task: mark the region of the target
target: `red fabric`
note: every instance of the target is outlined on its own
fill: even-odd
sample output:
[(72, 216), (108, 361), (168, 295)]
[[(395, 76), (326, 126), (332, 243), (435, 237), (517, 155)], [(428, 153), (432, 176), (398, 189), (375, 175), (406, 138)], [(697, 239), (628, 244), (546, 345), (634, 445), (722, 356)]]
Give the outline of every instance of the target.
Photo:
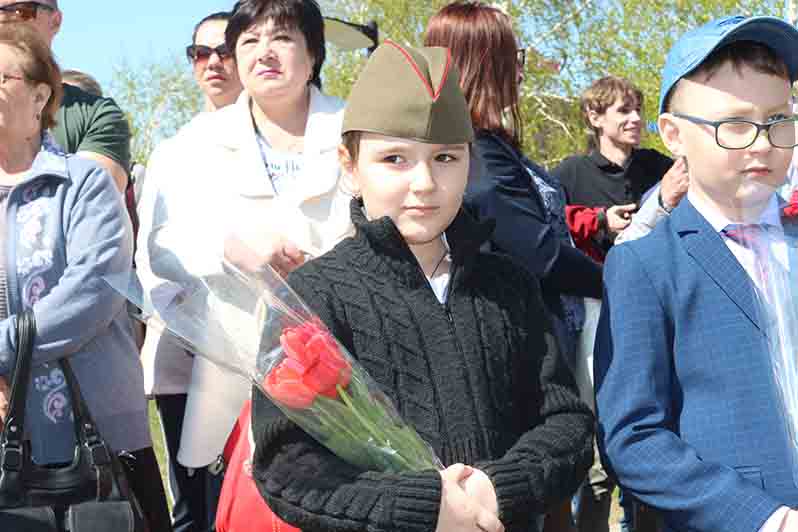
[(798, 217), (798, 188), (792, 192), (789, 203), (783, 210), (783, 215), (787, 217)]
[(262, 497), (252, 477), (252, 456), (254, 449), (249, 438), (251, 421), (251, 401), (247, 401), (244, 406), (233, 430), (226, 443), (223, 453), (227, 467), (216, 514), (216, 532), (248, 532), (252, 531), (275, 532), (301, 532), (300, 530), (283, 522), (271, 511)]
[(599, 213), (605, 209), (599, 208), (593, 208), (582, 205), (566, 205), (566, 221), (575, 245), (579, 249), (599, 263), (603, 263), (605, 258), (605, 253), (595, 243), (593, 237), (597, 235), (601, 229), (599, 225)]

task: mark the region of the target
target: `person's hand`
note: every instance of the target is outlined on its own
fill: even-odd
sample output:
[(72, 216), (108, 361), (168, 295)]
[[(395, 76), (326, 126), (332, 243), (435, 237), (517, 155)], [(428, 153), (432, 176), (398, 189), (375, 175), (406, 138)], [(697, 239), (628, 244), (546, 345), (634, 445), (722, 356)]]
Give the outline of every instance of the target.
[(224, 258), (246, 273), (255, 274), (261, 271), (266, 265), (270, 265), (280, 275), (284, 277), (305, 262), (304, 255), (296, 245), (281, 235), (273, 235), (263, 240), (256, 249), (245, 243), (237, 236), (231, 235), (226, 238), (224, 248)]
[(689, 184), (688, 169), (685, 157), (680, 157), (662, 178), (660, 190), (660, 197), (663, 205), (668, 209), (672, 209), (676, 207), (687, 192)]
[(0, 428), (3, 427), (7, 418), (11, 393), (11, 390), (7, 380), (3, 377), (0, 377)]
[(489, 511), (498, 517), (498, 501), (494, 486), (488, 475), (481, 470), (474, 468), (472, 474), (466, 478), (461, 485), (466, 493), (479, 503), (485, 509)]
[(619, 233), (627, 227), (631, 222), (631, 218), (633, 213), (637, 208), (636, 204), (628, 204), (624, 205), (618, 205), (611, 207), (606, 210), (607, 225), (610, 233), (615, 234)]
[(475, 470), (462, 464), (455, 464), (440, 472), (442, 484), (441, 504), (436, 528), (436, 532), (504, 532), (504, 526), (493, 513), (483, 507), (473, 498), (466, 493), (461, 486), (473, 474)]
[(779, 532), (798, 532), (798, 511), (790, 509), (787, 512), (779, 528)]

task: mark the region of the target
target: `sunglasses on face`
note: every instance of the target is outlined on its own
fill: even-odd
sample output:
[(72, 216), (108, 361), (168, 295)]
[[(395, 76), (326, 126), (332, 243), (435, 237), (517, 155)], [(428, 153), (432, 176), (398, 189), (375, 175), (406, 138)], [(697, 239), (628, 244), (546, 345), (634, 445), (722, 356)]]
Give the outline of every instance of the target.
[(0, 7), (0, 19), (19, 21), (28, 21), (36, 18), (39, 10), (54, 11), (54, 7), (49, 5), (37, 2), (19, 2)]
[(212, 54), (216, 54), (220, 60), (224, 60), (232, 56), (227, 46), (223, 43), (215, 47), (211, 47), (204, 45), (191, 45), (186, 48), (186, 54), (190, 62), (194, 63), (209, 60)]

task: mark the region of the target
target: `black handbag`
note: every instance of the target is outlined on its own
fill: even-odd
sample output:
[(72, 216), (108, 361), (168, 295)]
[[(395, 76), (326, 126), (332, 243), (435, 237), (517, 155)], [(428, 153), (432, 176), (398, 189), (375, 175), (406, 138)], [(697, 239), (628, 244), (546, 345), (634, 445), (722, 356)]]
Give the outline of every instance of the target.
[(76, 444), (73, 461), (64, 465), (39, 466), (32, 461), (29, 442), (24, 440), (25, 408), (30, 372), (33, 342), (36, 332), (33, 311), (25, 311), (17, 319), (17, 360), (12, 382), (8, 416), (0, 438), (0, 531), (7, 532), (149, 532), (140, 508), (130, 491), (124, 471), (118, 457), (112, 453), (98, 431), (89, 413), (70, 365), (66, 358), (59, 361), (72, 400), (76, 437)]

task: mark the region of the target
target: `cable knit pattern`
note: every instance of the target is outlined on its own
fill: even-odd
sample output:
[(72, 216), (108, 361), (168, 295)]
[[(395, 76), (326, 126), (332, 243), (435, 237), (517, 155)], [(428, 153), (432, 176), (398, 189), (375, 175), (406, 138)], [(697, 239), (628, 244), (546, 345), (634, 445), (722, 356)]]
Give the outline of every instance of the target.
[[(403, 416), (433, 448), (446, 465), (461, 462), (483, 468), (493, 481), (500, 503), (500, 518), (509, 532), (531, 530), (534, 517), (575, 492), (592, 460), (593, 417), (578, 399), (574, 383), (556, 347), (543, 307), (537, 281), (506, 258), (478, 251), (490, 235), (492, 224), (477, 224), (462, 211), (446, 232), (454, 263), (448, 303), (440, 305), (412, 253), (389, 218), (367, 222), (359, 203), (353, 200), (352, 215), (358, 234), (289, 276), (289, 283), (367, 370)], [(306, 531), (434, 531), (441, 498), (441, 480), (435, 470), (401, 475), (362, 471), (343, 462), (292, 424), (268, 400), (255, 393), (253, 423), (257, 445), (253, 472), (263, 496), (278, 515)]]

